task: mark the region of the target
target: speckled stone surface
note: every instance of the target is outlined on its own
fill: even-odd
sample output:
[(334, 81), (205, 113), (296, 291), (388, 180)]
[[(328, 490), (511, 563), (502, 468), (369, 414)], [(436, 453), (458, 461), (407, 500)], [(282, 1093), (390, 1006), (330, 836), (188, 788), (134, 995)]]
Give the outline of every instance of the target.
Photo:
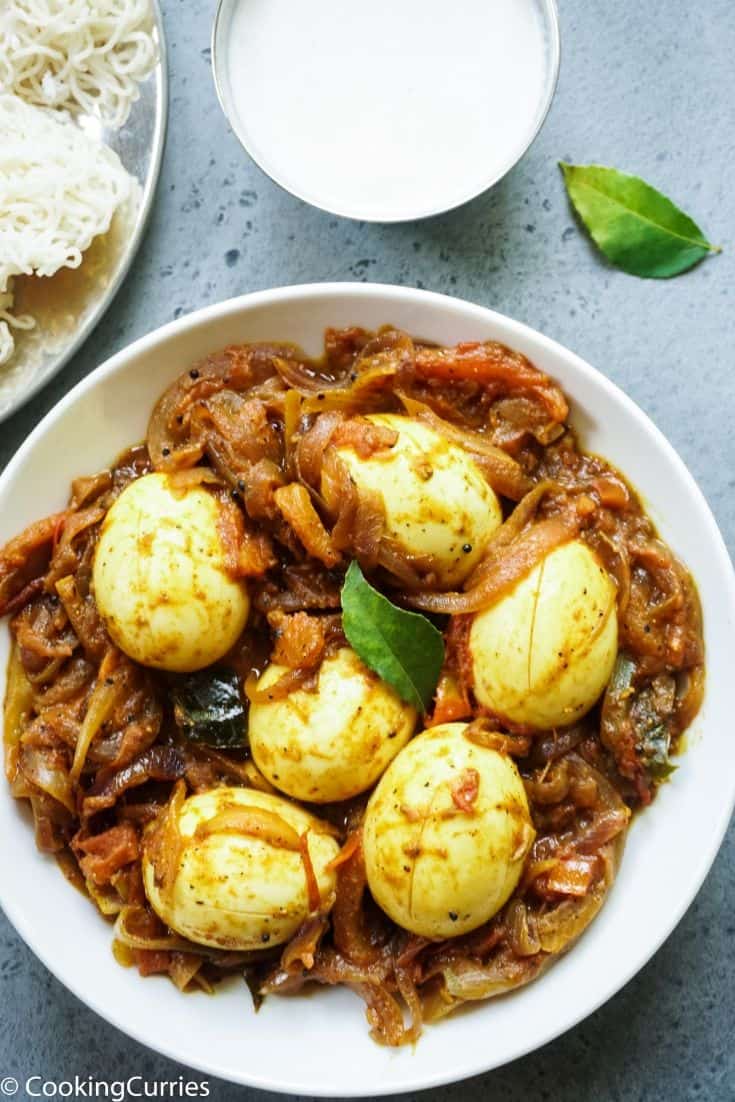
[[(454, 213), (422, 223), (383, 227), (332, 219), (279, 191), (244, 155), (219, 111), (210, 74), (209, 38), (214, 2), (163, 0), (172, 69), (170, 131), (158, 199), (145, 242), (125, 286), (102, 324), (62, 375), (0, 430), (0, 465), (5, 463), (38, 420), (78, 379), (131, 340), (185, 312), (246, 291), (313, 280), (369, 280), (426, 287), (486, 304), (537, 327), (575, 350), (613, 378), (648, 412), (682, 454), (713, 508), (731, 550), (735, 549), (735, 355), (733, 351), (735, 304), (735, 6), (731, 0), (561, 1), (563, 64), (558, 93), (545, 128), (524, 161), (495, 190)], [(619, 995), (574, 1031), (523, 1061), (457, 1086), (430, 1093), (437, 1102), (473, 1102), (487, 1099), (622, 1102), (735, 1098), (735, 834), (732, 830), (693, 908), (654, 959)], [(81, 1005), (50, 976), (0, 915), (0, 1075), (120, 1079), (135, 1073), (150, 1081), (197, 1077), (130, 1041)], [(641, 282), (607, 268), (574, 225), (556, 165), (556, 160), (599, 161), (642, 174), (678, 200), (726, 251), (675, 282)], [(212, 1080), (212, 1096), (225, 1102), (261, 1095)]]

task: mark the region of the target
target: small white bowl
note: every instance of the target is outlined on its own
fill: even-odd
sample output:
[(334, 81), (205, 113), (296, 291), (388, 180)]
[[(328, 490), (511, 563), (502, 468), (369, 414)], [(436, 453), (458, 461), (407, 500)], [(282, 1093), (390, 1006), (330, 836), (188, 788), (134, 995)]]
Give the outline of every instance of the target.
[[(181, 996), (166, 978), (143, 978), (116, 965), (110, 950), (111, 930), (86, 900), (68, 885), (52, 860), (37, 852), (28, 815), (0, 784), (0, 903), (22, 937), (59, 980), (96, 1012), (140, 1042), (200, 1071), (249, 1086), (310, 1096), (374, 1096), (440, 1085), (489, 1070), (543, 1045), (584, 1018), (619, 990), (648, 960), (674, 928), (699, 889), (722, 840), (735, 800), (735, 773), (732, 744), (732, 656), (735, 651), (735, 577), (726, 549), (705, 500), (678, 456), (646, 416), (606, 378), (569, 351), (523, 325), (478, 306), (417, 290), (379, 285), (339, 284), (287, 288), (253, 294), (202, 310), (154, 332), (119, 353), (74, 388), (37, 427), (0, 478), (0, 544), (33, 520), (64, 506), (72, 477), (100, 470), (145, 433), (149, 409), (164, 387), (197, 359), (228, 344), (263, 339), (291, 339), (318, 353), (325, 326), (394, 324), (436, 343), (495, 338), (522, 352), (561, 383), (572, 401), (573, 419), (586, 447), (614, 462), (640, 491), (662, 534), (693, 572), (703, 604), (707, 662), (706, 697), (674, 776), (633, 824), (618, 879), (601, 913), (576, 946), (536, 982), (509, 996), (472, 1007), (426, 1030), (417, 1047), (394, 1051), (378, 1047), (369, 1039), (361, 1001), (347, 990), (318, 989), (308, 997), (270, 998), (255, 1016), (246, 987), (234, 981), (212, 998), (199, 994)], [(9, 636), (4, 625), (0, 634), (0, 670), (5, 671)]]
[(368, 5), (326, 0), (220, 0), (212, 34), (212, 67), (219, 101), (234, 132), (255, 163), (281, 187), (318, 208), (353, 219), (385, 223), (419, 219), (450, 210), (481, 194), (505, 175), (525, 153), (544, 122), (556, 88), (560, 60), (559, 26), (555, 0), (416, 0), (371, 0)]

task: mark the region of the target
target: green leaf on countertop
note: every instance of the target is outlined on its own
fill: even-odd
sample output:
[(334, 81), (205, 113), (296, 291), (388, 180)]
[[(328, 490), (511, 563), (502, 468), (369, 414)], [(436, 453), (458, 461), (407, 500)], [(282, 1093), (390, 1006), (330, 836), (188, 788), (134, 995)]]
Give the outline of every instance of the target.
[(645, 278), (669, 278), (685, 272), (711, 253), (722, 251), (709, 243), (696, 223), (669, 199), (640, 178), (622, 173), (612, 168), (598, 165), (574, 165), (560, 162), (569, 198), (595, 243), (613, 265), (630, 274)]
[(214, 666), (189, 674), (177, 676), (171, 683), (170, 694), (176, 723), (185, 738), (215, 748), (244, 748), (247, 744), (247, 727), (245, 706), (240, 687), (240, 678), (235, 670), (222, 666)]
[(397, 607), (367, 582), (358, 563), (353, 560), (348, 569), (342, 591), (343, 627), (347, 640), (364, 663), (395, 689), (401, 699), (421, 712), (427, 711), (434, 695), (444, 657), (444, 645), (441, 633), (423, 615)]

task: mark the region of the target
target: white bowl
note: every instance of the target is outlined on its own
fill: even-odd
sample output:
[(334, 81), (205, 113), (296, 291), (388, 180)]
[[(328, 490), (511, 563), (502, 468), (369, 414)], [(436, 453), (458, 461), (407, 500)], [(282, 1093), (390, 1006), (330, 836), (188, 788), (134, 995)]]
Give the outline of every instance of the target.
[(525, 154), (542, 126), (554, 96), (560, 65), (560, 34), (555, 0), (462, 0), (457, 7), (438, 0), (371, 0), (369, 5), (346, 4), (340, 0), (219, 0), (211, 38), (212, 68), (218, 98), (232, 130), (250, 157), (271, 179), (293, 195), (325, 211), (358, 220), (386, 223), (429, 217), (454, 208), (478, 196), (499, 181)]
[[(586, 447), (612, 460), (638, 488), (662, 534), (692, 570), (703, 604), (708, 669), (706, 696), (678, 770), (650, 808), (634, 821), (619, 877), (602, 912), (572, 951), (536, 982), (512, 995), (467, 1009), (427, 1030), (417, 1046), (396, 1051), (380, 1048), (369, 1039), (361, 1001), (347, 990), (318, 990), (306, 997), (270, 998), (255, 1016), (246, 987), (235, 981), (212, 999), (200, 994), (181, 996), (165, 978), (145, 979), (118, 966), (111, 955), (111, 930), (88, 902), (68, 885), (52, 860), (37, 853), (27, 814), (0, 784), (0, 903), (22, 937), (59, 980), (95, 1011), (140, 1042), (205, 1073), (260, 1088), (309, 1095), (371, 1096), (435, 1086), (486, 1071), (535, 1049), (574, 1025), (616, 993), (647, 961), (675, 927), (701, 885), (722, 840), (735, 799), (731, 722), (732, 655), (735, 651), (735, 577), (726, 549), (705, 500), (676, 453), (642, 412), (606, 378), (561, 346), (520, 324), (480, 307), (426, 292), (379, 285), (339, 284), (288, 288), (258, 293), (209, 307), (154, 332), (113, 357), (71, 391), (33, 432), (0, 478), (0, 544), (31, 521), (65, 505), (71, 478), (107, 466), (125, 447), (143, 437), (150, 408), (162, 389), (195, 360), (230, 343), (273, 338), (295, 341), (318, 353), (325, 326), (394, 324), (437, 343), (494, 338), (518, 349), (561, 383), (573, 402), (574, 422)], [(8, 639), (6, 627), (0, 635), (0, 669), (5, 670)]]

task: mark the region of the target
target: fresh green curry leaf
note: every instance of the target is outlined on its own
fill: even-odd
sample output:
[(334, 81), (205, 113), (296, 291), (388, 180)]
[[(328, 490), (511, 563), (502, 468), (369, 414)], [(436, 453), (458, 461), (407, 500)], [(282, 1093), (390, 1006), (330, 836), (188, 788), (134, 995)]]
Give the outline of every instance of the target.
[(246, 714), (237, 671), (223, 666), (214, 666), (194, 673), (180, 676), (171, 682), (170, 694), (173, 705), (175, 721), (186, 738), (214, 748), (237, 748), (246, 746)]
[(423, 615), (398, 608), (367, 582), (358, 563), (353, 561), (348, 569), (342, 591), (343, 627), (348, 641), (365, 664), (396, 690), (400, 698), (424, 713), (429, 707), (437, 684), (444, 657), (443, 636)]
[(622, 173), (612, 168), (598, 165), (574, 165), (560, 162), (570, 200), (596, 244), (612, 264), (626, 272), (644, 278), (668, 278), (683, 273), (709, 254), (720, 250), (709, 243), (696, 223), (669, 199), (640, 178)]

